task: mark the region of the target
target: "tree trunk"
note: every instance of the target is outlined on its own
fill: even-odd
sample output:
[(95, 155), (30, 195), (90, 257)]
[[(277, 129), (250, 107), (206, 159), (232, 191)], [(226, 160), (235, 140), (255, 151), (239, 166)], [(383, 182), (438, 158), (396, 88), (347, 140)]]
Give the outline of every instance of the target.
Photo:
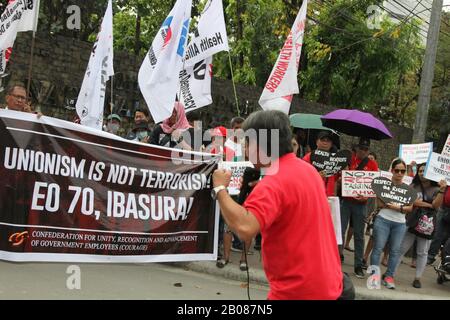
[[(243, 39), (243, 23), (242, 19), (240, 19), (241, 16), (244, 12), (244, 8), (243, 3), (241, 0), (237, 0), (236, 3), (236, 7), (237, 27), (237, 40), (238, 42)], [(238, 59), (239, 67), (243, 69), (244, 61), (244, 56), (242, 52), (240, 52), (239, 55)]]
[(140, 39), (141, 31), (141, 17), (139, 13), (139, 11), (136, 18), (135, 37), (134, 51), (136, 55), (139, 55), (141, 48), (141, 43)]

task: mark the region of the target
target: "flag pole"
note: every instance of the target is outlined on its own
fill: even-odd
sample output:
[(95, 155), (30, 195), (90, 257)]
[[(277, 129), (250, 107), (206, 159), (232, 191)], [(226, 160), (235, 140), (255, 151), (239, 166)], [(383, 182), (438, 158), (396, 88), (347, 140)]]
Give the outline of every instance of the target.
[(114, 113), (113, 112), (114, 107), (113, 100), (113, 92), (114, 88), (113, 90), (114, 80), (114, 75), (112, 75), (111, 78), (111, 95), (110, 110), (110, 114)]
[(231, 73), (232, 81), (234, 92), (236, 103), (236, 105), (239, 118), (240, 116), (240, 112), (238, 100), (237, 94), (236, 87), (234, 79), (233, 67), (232, 66), (231, 55), (230, 51), (228, 51), (229, 61)]
[[(34, 54), (35, 42), (37, 27), (39, 17), (40, 5), (40, 0), (36, 0), (33, 4), (37, 5), (36, 11), (34, 19), (33, 31), (31, 49), (30, 61), (28, 73), (27, 88), (27, 97), (31, 96), (30, 95), (31, 83), (32, 78), (33, 60)], [(37, 108), (40, 108), (39, 103), (38, 104)], [(39, 111), (41, 110), (37, 110), (35, 111)]]
[(31, 82), (33, 65), (33, 61), (35, 42), (35, 31), (33, 31), (32, 41), (31, 48), (31, 52), (29, 66), (28, 74), (27, 87), (27, 97), (31, 96), (30, 95)]

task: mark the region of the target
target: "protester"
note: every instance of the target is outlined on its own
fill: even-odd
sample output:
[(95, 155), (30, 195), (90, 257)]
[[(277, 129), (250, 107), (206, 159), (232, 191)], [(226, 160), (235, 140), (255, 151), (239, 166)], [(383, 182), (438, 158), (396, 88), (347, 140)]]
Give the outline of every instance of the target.
[(186, 143), (189, 144), (190, 148), (195, 151), (203, 151), (205, 147), (205, 142), (203, 138), (204, 133), (201, 118), (199, 113), (195, 111), (192, 111), (185, 115), (190, 127), (188, 130), (183, 132), (183, 138)]
[(427, 264), (433, 264), (436, 256), (439, 252), (440, 248), (450, 236), (450, 188), (448, 185), (443, 194), (444, 197), (442, 206), (439, 209), (437, 213), (436, 226), (436, 231), (432, 240), (428, 254), (428, 259)]
[[(150, 120), (149, 111), (143, 108), (141, 109), (136, 109), (134, 117), (134, 125), (132, 129), (127, 133), (126, 139), (135, 141), (139, 141), (144, 143), (148, 143), (151, 136), (151, 130), (149, 126), (149, 118)], [(137, 133), (140, 132), (140, 136), (138, 138)]]
[(295, 153), (298, 158), (303, 158), (307, 153), (311, 152), (311, 148), (308, 144), (307, 138), (307, 134), (305, 130), (300, 128), (294, 128), (294, 137), (296, 140), (299, 147), (297, 151)]
[(8, 87), (6, 97), (5, 96), (6, 104), (5, 109), (24, 112), (31, 113), (36, 113), (39, 119), (43, 114), (39, 112), (34, 112), (29, 101), (27, 96), (27, 92), (26, 88), (21, 85), (15, 84)]
[[(245, 119), (241, 117), (234, 117), (230, 123), (230, 130), (231, 128), (230, 136), (225, 143), (225, 147), (231, 150), (234, 154), (232, 161), (243, 161), (245, 160), (243, 143), (242, 139), (243, 137), (239, 134), (242, 130), (242, 125)], [(237, 252), (242, 252), (241, 263), (241, 268), (242, 270), (246, 269), (244, 260), (244, 245), (240, 239), (233, 232), (233, 240), (231, 250)], [(251, 243), (248, 243), (245, 249), (248, 251)]]
[(245, 121), (245, 119), (241, 117), (236, 117), (231, 120), (230, 125), (232, 135), (226, 140), (225, 145), (228, 149), (230, 149), (234, 152), (234, 156), (232, 160), (233, 161), (243, 161), (244, 159), (244, 154), (243, 150), (242, 141), (240, 141), (239, 132), (241, 130), (243, 122)]
[[(269, 299), (338, 299), (344, 291), (343, 278), (331, 215), (323, 183), (317, 172), (312, 166), (297, 158), (292, 151), (291, 136), (288, 117), (280, 111), (259, 111), (251, 115), (244, 123), (243, 130), (277, 130), (278, 136), (272, 137), (273, 131), (269, 132), (266, 142), (253, 135), (247, 138), (249, 159), (257, 169), (265, 168), (265, 176), (256, 186), (242, 206), (235, 202), (226, 191), (232, 174), (224, 170), (216, 170), (213, 175), (213, 194), (218, 199), (223, 216), (227, 224), (243, 241), (249, 241), (260, 231), (263, 239), (262, 248), (263, 265), (270, 285)], [(278, 141), (278, 155), (271, 148), (271, 141)]]
[[(363, 269), (367, 269), (367, 262), (372, 251), (373, 247), (373, 233), (372, 235), (373, 228), (373, 224), (377, 213), (378, 213), (376, 205), (376, 198), (369, 198), (367, 204), (367, 209), (368, 217), (366, 220), (367, 225), (365, 234), (369, 236), (369, 240), (367, 244), (364, 252), (363, 265)], [(377, 156), (375, 152), (371, 151), (368, 156), (369, 159), (376, 162), (378, 166), (377, 160)], [(386, 261), (385, 265), (387, 266), (387, 255), (385, 250), (382, 263)], [(353, 227), (351, 227), (352, 231), (351, 233), (353, 236)], [(347, 235), (347, 239), (350, 238), (348, 233)]]
[(171, 116), (165, 120), (161, 124), (156, 126), (153, 131), (150, 141), (151, 144), (173, 148), (177, 147), (181, 147), (183, 149), (191, 150), (189, 143), (183, 141), (183, 132), (191, 128), (185, 114), (185, 109), (183, 104), (179, 102), (175, 102), (173, 111)]
[[(342, 238), (345, 239), (345, 234), (351, 217), (353, 223), (354, 245), (354, 269), (355, 275), (359, 278), (364, 278), (363, 263), (364, 246), (365, 240), (364, 235), (365, 221), (367, 214), (367, 198), (360, 196), (352, 198), (346, 197), (341, 200), (341, 214)], [(349, 170), (378, 171), (378, 166), (376, 162), (368, 158), (370, 144), (370, 140), (366, 138), (360, 138), (359, 143), (356, 147), (350, 163)], [(341, 260), (343, 260), (342, 245), (340, 248)]]
[(222, 154), (222, 161), (232, 161), (235, 156), (234, 151), (226, 146), (225, 145), (227, 134), (227, 129), (223, 126), (218, 126), (210, 131), (211, 139), (211, 143), (208, 147), (207, 152), (214, 154)]
[[(212, 143), (211, 143), (209, 152), (213, 154), (222, 154), (224, 161), (237, 161), (238, 159), (242, 160), (242, 150), (240, 145), (233, 141), (227, 143), (230, 139), (226, 140), (227, 136), (227, 129), (222, 125), (211, 130)], [(216, 264), (217, 267), (222, 268), (229, 263), (232, 246), (232, 242), (234, 242), (234, 251), (242, 252), (242, 254), (239, 266), (242, 271), (246, 271), (248, 268), (247, 264), (245, 260), (245, 255), (250, 247), (251, 241), (246, 243), (244, 252), (244, 247), (239, 238), (235, 235), (235, 240), (233, 240), (233, 233), (225, 222), (222, 221), (223, 227), (223, 256), (219, 258)], [(233, 149), (229, 147), (230, 145), (235, 148)], [(236, 152), (240, 152), (238, 157)], [(235, 128), (236, 123), (233, 123)], [(242, 124), (240, 121), (239, 126)]]
[[(387, 270), (384, 274), (382, 279), (385, 286), (390, 289), (395, 289), (394, 272), (400, 257), (400, 246), (406, 230), (405, 218), (405, 214), (411, 213), (414, 205), (399, 205), (391, 203), (384, 203), (377, 197), (377, 204), (380, 210), (375, 220), (373, 229), (374, 247), (370, 259), (371, 265), (376, 266), (380, 266), (381, 253), (387, 242), (389, 242), (390, 251)], [(396, 157), (391, 164), (390, 169), (393, 175), (392, 180), (393, 186), (400, 186), (406, 173), (406, 163), (401, 159)]]
[[(332, 133), (329, 131), (320, 131), (317, 136), (316, 143), (317, 149), (322, 151), (331, 152), (332, 146), (333, 148)], [(335, 186), (336, 180), (336, 176), (325, 177), (325, 171), (320, 171), (319, 173), (323, 180), (326, 188), (326, 194), (331, 197), (336, 195)], [(303, 160), (311, 164), (311, 151), (304, 156)]]
[[(424, 177), (425, 163), (417, 165), (417, 173), (413, 180), (412, 185), (418, 193), (418, 198), (414, 204), (414, 212), (410, 214), (412, 216), (421, 212), (426, 212), (429, 217), (436, 218), (436, 211), (442, 204), (443, 200), (443, 196), (446, 186), (445, 180), (440, 181), (439, 185), (435, 182), (429, 180)], [(400, 251), (400, 261), (405, 253), (409, 250), (415, 241), (417, 241), (416, 275), (412, 285), (416, 288), (421, 288), (421, 278), (426, 266), (428, 253), (428, 250), (431, 244), (432, 234), (429, 235), (420, 233), (415, 229), (416, 225), (411, 225), (405, 235), (401, 244)], [(431, 227), (434, 233), (434, 227), (431, 222)]]
[(106, 126), (105, 127), (105, 131), (113, 134), (118, 135), (118, 132), (120, 128), (122, 120), (120, 116), (116, 114), (110, 114), (107, 118)]

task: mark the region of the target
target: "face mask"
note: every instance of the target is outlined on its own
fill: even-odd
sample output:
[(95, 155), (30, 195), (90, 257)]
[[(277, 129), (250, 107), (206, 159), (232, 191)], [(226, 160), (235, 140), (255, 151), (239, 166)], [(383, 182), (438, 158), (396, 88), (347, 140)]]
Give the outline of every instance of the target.
[(110, 123), (109, 125), (108, 123), (108, 129), (111, 133), (116, 134), (118, 131), (120, 127), (120, 125), (118, 124), (114, 124)]
[(139, 131), (137, 134), (138, 140), (141, 141), (147, 137), (148, 136), (148, 132), (146, 131)]

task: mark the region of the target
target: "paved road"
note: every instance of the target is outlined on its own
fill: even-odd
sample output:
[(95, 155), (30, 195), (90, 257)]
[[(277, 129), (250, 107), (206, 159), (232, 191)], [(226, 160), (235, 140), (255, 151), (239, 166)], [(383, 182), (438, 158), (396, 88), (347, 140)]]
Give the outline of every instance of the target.
[[(165, 264), (78, 264), (81, 272), (81, 289), (68, 290), (67, 286), (68, 278), (71, 286), (76, 286), (77, 282), (74, 276), (77, 272), (72, 270), (68, 275), (67, 270), (70, 264), (48, 263), (12, 263), (0, 261), (0, 299), (131, 299), (178, 300), (247, 300), (247, 291), (245, 285), (241, 282), (181, 269)], [(266, 299), (268, 288), (251, 284), (251, 300)]]

